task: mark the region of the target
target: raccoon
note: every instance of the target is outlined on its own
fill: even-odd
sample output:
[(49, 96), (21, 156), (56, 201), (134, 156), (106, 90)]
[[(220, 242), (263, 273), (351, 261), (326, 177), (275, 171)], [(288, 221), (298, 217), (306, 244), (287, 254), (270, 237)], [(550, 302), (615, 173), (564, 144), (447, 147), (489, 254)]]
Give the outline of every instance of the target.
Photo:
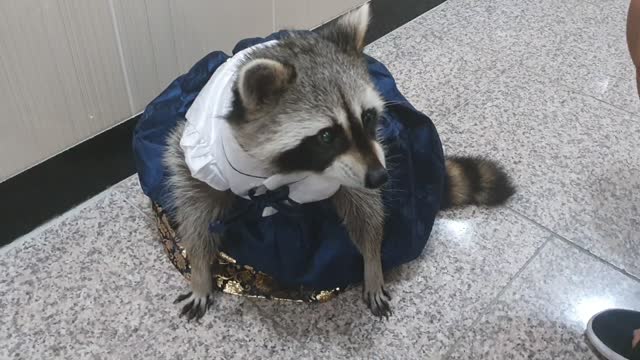
[[(233, 84), (232, 105), (225, 119), (236, 142), (248, 155), (260, 162), (269, 174), (315, 173), (340, 185), (331, 200), (351, 239), (364, 258), (363, 299), (374, 316), (387, 317), (391, 314), (390, 297), (385, 287), (381, 261), (381, 248), (385, 215), (380, 190), (388, 180), (383, 147), (376, 137), (378, 122), (383, 113), (385, 102), (371, 82), (363, 56), (365, 38), (370, 16), (369, 5), (363, 5), (313, 36), (291, 36), (272, 45), (255, 49), (243, 60)], [(233, 204), (234, 192), (217, 190), (192, 176), (180, 143), (186, 125), (181, 122), (168, 138), (164, 161), (169, 171), (169, 179), (179, 236), (189, 253), (191, 265), (191, 292), (177, 297), (176, 303), (185, 301), (181, 313), (190, 319), (203, 317), (212, 299), (212, 260), (216, 257), (221, 239), (207, 228), (211, 222), (222, 217)], [(503, 170), (495, 163), (479, 158), (452, 158), (447, 161), (448, 191), (443, 207), (471, 204), (497, 205), (505, 201), (513, 192), (513, 187)]]

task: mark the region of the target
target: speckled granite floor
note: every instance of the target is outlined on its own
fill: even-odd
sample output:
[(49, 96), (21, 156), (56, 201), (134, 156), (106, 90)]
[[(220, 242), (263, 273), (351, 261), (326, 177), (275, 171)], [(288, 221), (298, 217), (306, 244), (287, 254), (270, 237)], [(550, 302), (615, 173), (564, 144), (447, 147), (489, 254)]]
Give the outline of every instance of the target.
[(198, 324), (180, 320), (172, 300), (188, 286), (163, 255), (147, 204), (132, 177), (0, 251), (0, 358), (46, 359), (101, 358), (124, 359), (259, 358), (504, 359), (595, 359), (582, 334), (588, 317), (602, 309), (613, 306), (640, 309), (640, 184), (640, 110), (624, 36), (627, 0), (450, 0), (371, 45), (367, 51), (385, 63), (395, 75), (402, 91), (417, 107), (432, 116), (450, 154), (484, 154), (501, 161), (515, 178), (520, 191), (506, 208), (491, 211), (475, 208), (442, 213), (422, 258), (388, 275), (395, 313), (389, 321), (376, 321), (365, 310), (355, 289), (324, 305), (305, 305), (219, 296), (212, 314)]

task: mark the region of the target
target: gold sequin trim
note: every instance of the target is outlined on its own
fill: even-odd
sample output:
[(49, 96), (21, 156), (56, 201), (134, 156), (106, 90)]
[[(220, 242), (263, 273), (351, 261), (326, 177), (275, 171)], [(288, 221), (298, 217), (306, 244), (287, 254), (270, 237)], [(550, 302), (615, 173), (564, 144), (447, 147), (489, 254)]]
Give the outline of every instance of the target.
[[(279, 286), (276, 281), (266, 274), (255, 270), (249, 266), (237, 264), (236, 260), (221, 251), (214, 265), (217, 271), (212, 280), (216, 290), (235, 295), (302, 302), (327, 302), (334, 298), (345, 289), (338, 288), (329, 290), (316, 291), (302, 288), (298, 289), (289, 289)], [(191, 271), (186, 250), (180, 245), (180, 241), (175, 232), (176, 227), (163, 209), (157, 203), (152, 204), (157, 226), (165, 252), (172, 263), (186, 279), (190, 281)]]

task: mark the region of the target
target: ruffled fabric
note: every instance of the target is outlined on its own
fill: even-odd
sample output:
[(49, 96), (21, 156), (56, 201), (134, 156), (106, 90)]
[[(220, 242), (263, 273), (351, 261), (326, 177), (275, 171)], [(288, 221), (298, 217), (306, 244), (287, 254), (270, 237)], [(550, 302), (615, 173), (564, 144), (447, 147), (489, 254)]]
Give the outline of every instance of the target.
[(200, 132), (193, 123), (187, 122), (181, 140), (180, 144), (185, 154), (185, 159), (188, 167), (193, 177), (206, 183), (210, 186), (218, 190), (223, 191), (229, 189), (229, 185), (218, 163), (217, 158), (213, 149), (218, 149), (221, 144), (218, 144), (219, 138), (205, 135)]
[[(185, 115), (187, 122), (180, 143), (185, 155), (186, 162), (193, 177), (206, 183), (216, 189), (221, 191), (228, 190), (231, 185), (226, 176), (224, 167), (220, 165), (225, 159), (224, 150), (222, 144), (223, 138), (228, 135), (230, 131), (224, 117), (230, 110), (232, 99), (232, 87), (239, 68), (243, 61), (250, 52), (262, 47), (272, 46), (278, 41), (269, 41), (244, 49), (228, 59), (216, 69), (198, 95)], [(237, 145), (232, 151), (243, 152)]]

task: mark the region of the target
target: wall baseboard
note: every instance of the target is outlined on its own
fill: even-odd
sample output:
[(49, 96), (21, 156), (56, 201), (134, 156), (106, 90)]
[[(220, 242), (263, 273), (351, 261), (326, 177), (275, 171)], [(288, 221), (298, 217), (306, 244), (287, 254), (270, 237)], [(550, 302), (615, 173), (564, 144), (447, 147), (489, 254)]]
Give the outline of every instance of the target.
[(131, 142), (133, 130), (137, 124), (138, 116), (124, 122), (41, 163), (5, 181), (0, 184), (0, 217), (3, 225), (0, 231), (0, 246), (9, 243), (14, 239), (29, 232), (46, 221), (65, 212), (73, 207), (135, 173)]

